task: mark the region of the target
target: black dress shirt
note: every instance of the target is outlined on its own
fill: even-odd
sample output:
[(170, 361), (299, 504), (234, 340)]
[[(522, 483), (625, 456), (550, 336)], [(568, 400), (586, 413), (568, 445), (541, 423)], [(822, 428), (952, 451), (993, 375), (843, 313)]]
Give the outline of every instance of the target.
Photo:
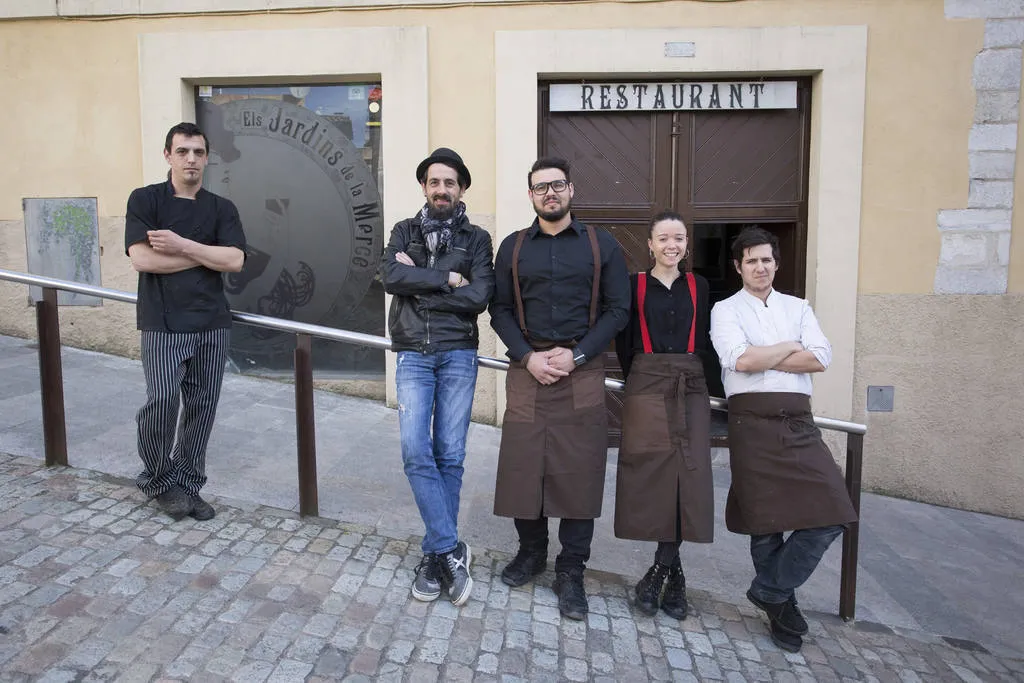
[[(594, 229), (574, 219), (570, 226), (553, 236), (541, 231), (537, 220), (528, 228), (519, 256), (518, 272), (528, 335), (533, 342), (544, 340), (564, 347), (574, 344), (589, 359), (603, 352), (628, 319), (629, 305), (629, 279), (621, 247), (610, 234), (603, 230), (596, 230), (601, 262), (597, 320), (591, 329), (589, 320), (594, 269), (592, 248), (586, 231)], [(517, 233), (505, 237), (499, 248), (495, 262), (496, 291), (489, 309), (492, 326), (507, 347), (510, 359), (521, 360), (533, 347), (523, 336), (517, 316), (512, 277), (512, 259)]]
[[(694, 311), (694, 307), (685, 273), (681, 273), (669, 289), (648, 270), (644, 312), (653, 353), (686, 353)], [(637, 291), (638, 275), (633, 273), (630, 278), (632, 296), (629, 322), (616, 339), (616, 352), (625, 377), (627, 376), (634, 356), (644, 353), (639, 315)], [(711, 345), (709, 335), (709, 287), (706, 278), (694, 274), (697, 296), (697, 316), (694, 345), (695, 352), (703, 359), (708, 355)]]
[[(135, 189), (128, 200), (125, 233), (125, 249), (148, 239), (147, 230), (168, 229), (184, 237), (206, 245), (233, 246), (245, 251), (246, 243), (238, 211), (230, 200), (201, 189), (194, 200), (175, 197), (171, 181)], [(137, 325), (140, 330), (171, 332), (194, 332), (231, 327), (231, 316), (224, 290), (222, 273), (200, 265), (180, 272), (166, 274), (139, 273), (137, 312)]]

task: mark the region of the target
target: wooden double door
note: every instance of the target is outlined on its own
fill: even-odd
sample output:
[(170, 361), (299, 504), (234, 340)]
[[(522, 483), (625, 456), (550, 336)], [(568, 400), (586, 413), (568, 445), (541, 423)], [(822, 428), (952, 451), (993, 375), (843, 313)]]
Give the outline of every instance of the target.
[[(780, 240), (780, 267), (774, 284), (779, 291), (803, 297), (806, 273), (807, 201), (810, 118), (810, 82), (798, 81), (797, 108), (753, 111), (549, 112), (547, 83), (539, 86), (540, 121), (539, 155), (565, 157), (570, 163), (575, 192), (572, 211), (581, 221), (607, 229), (623, 247), (630, 273), (649, 268), (651, 264), (647, 242), (650, 219), (662, 210), (673, 209), (683, 216), (689, 232), (689, 266), (709, 281), (712, 304), (733, 294), (742, 286), (728, 250), (732, 240), (744, 226), (755, 224), (776, 234)], [(609, 391), (610, 435), (617, 446), (620, 432), (621, 396)], [(713, 352), (704, 360), (711, 395), (722, 396), (720, 369)], [(609, 367), (619, 368), (611, 347), (608, 355)]]

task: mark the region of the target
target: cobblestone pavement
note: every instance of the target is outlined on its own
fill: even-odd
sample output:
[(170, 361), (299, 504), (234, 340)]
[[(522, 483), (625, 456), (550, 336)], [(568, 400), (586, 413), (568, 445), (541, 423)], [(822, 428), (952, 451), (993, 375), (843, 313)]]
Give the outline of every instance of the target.
[(497, 578), (506, 555), (476, 548), (472, 570), (475, 583), (471, 600), (459, 610), (443, 599), (426, 605), (408, 594), (419, 553), (417, 538), (388, 538), (372, 529), (321, 519), (299, 519), (293, 512), (214, 500), (220, 514), (212, 521), (173, 521), (148, 504), (130, 483), (83, 470), (43, 467), (39, 461), (0, 454), (0, 679), (7, 681), (331, 681), (546, 681), (724, 680), (729, 681), (1024, 681), (1024, 661), (992, 655), (978, 645), (861, 622), (852, 627), (829, 615), (809, 614), (810, 633), (800, 654), (783, 653), (769, 641), (765, 622), (753, 607), (719, 602), (691, 590), (692, 614), (681, 624), (663, 615), (652, 619), (633, 613), (628, 597), (630, 586), (618, 575), (588, 571), (591, 613), (585, 623), (561, 619), (550, 587), (550, 570), (535, 585), (511, 590)]

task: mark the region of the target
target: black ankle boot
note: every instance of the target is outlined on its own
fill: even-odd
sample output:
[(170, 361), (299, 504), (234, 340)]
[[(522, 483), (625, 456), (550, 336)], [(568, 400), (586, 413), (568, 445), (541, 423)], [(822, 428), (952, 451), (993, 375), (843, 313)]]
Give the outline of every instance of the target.
[(563, 570), (556, 567), (556, 576), (551, 588), (558, 597), (558, 604), (561, 615), (574, 620), (584, 620), (589, 610), (588, 602), (583, 582), (584, 569), (580, 567), (574, 567)]
[(503, 582), (507, 585), (514, 587), (522, 586), (528, 582), (535, 576), (545, 571), (547, 560), (547, 547), (529, 547), (521, 546), (516, 556), (503, 570), (501, 576)]
[(686, 618), (688, 611), (688, 605), (686, 594), (685, 577), (682, 570), (680, 559), (676, 558), (669, 570), (661, 605), (662, 610), (667, 614), (675, 619), (682, 620)]
[(645, 615), (652, 616), (657, 613), (660, 604), (663, 585), (670, 569), (668, 566), (655, 562), (649, 569), (645, 575), (635, 587), (636, 607)]

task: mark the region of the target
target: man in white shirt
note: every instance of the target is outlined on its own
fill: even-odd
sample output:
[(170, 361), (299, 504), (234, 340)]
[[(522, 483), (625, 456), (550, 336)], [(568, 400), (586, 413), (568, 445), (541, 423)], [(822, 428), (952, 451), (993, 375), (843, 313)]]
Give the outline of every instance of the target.
[(811, 373), (825, 371), (831, 360), (831, 348), (807, 301), (776, 292), (772, 286), (779, 259), (778, 239), (760, 227), (744, 229), (732, 244), (733, 263), (743, 281), (743, 290), (714, 306), (711, 315), (711, 337), (722, 366), (724, 390), (729, 401), (729, 437), (732, 480), (726, 507), (726, 523), (731, 532), (751, 535), (751, 554), (756, 574), (746, 597), (769, 616), (772, 640), (786, 651), (798, 652), (808, 627), (797, 605), (794, 591), (810, 577), (829, 545), (856, 516), (841, 473), (815, 425), (810, 408)]

